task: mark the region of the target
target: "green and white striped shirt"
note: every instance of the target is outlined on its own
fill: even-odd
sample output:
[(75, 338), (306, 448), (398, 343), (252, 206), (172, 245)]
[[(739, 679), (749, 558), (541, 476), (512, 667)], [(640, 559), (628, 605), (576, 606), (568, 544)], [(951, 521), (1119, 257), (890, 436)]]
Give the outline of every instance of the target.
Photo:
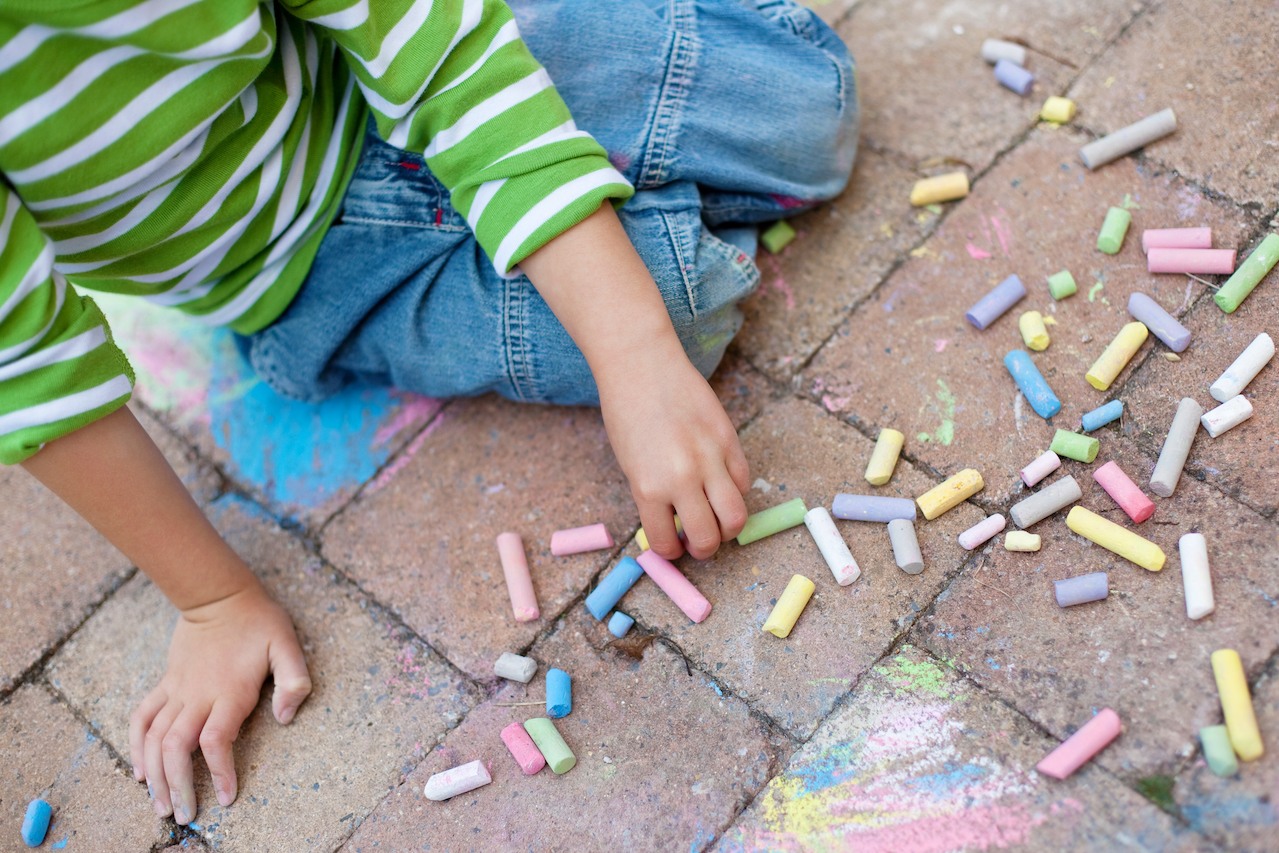
[(299, 289), (356, 165), (369, 109), (387, 142), (423, 154), (499, 271), (505, 273), (546, 242), (591, 214), (604, 199), (624, 200), (634, 191), (588, 134), (577, 129), (547, 75), (521, 41), (510, 9), (492, 0), (0, 0), (0, 308), (0, 463), (16, 464), (42, 445), (124, 405), (132, 392), (133, 374), (96, 305), (79, 288), (133, 294), (245, 334), (261, 329), (281, 314)]

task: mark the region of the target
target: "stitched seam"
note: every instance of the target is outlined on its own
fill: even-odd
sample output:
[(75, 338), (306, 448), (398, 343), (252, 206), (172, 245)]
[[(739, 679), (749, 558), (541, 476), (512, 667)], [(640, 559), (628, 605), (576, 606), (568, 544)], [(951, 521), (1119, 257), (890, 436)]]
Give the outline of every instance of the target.
[(527, 345), (521, 320), (523, 304), (519, 290), (514, 286), (520, 279), (505, 279), (504, 290), (504, 317), (505, 347), (507, 359), (507, 373), (513, 392), (521, 403), (529, 400), (529, 390), (525, 386), (529, 371)]
[(692, 84), (692, 73), (696, 63), (697, 52), (695, 6), (693, 0), (672, 0), (670, 14), (672, 25), (672, 43), (667, 71), (653, 119), (653, 127), (644, 164), (639, 176), (640, 187), (652, 187), (665, 183), (667, 164), (674, 152), (675, 140), (679, 130), (679, 116)]
[(689, 271), (690, 267), (669, 214), (664, 211), (660, 213), (668, 235), (669, 235), (684, 286), (691, 313), (695, 321), (699, 315), (698, 307), (695, 303), (692, 283), (689, 277)]
[(421, 228), (425, 230), (435, 230), (462, 233), (469, 233), (469, 228), (465, 226), (455, 226), (442, 223), (438, 225), (433, 221), (406, 220), (344, 215), (340, 221), (348, 223), (380, 224)]

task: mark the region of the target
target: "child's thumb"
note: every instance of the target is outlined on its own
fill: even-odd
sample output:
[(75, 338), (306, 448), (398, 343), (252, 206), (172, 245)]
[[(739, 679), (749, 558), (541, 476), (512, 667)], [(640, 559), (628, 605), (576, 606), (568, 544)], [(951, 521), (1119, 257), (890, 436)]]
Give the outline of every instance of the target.
[(274, 682), (272, 706), (273, 714), (280, 724), (290, 724), (300, 706), (312, 690), (312, 683), (300, 647), (295, 643), (273, 644), (271, 649), (270, 664)]

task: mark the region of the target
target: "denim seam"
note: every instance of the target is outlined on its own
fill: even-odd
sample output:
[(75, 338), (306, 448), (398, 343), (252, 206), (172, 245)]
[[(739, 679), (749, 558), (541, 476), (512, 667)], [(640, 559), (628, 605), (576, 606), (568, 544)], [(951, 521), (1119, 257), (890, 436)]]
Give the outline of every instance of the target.
[(421, 228), (423, 229), (461, 233), (469, 233), (470, 229), (465, 226), (456, 226), (444, 224), (437, 224), (432, 221), (428, 221), (397, 219), (389, 219), (360, 216), (342, 216), (341, 221), (347, 223), (356, 223), (386, 225)]
[(696, 12), (694, 0), (671, 0), (672, 43), (666, 77), (659, 95), (643, 166), (639, 172), (637, 188), (655, 187), (667, 182), (667, 165), (675, 150), (675, 144), (680, 128), (680, 117), (692, 83), (692, 76), (697, 57)]
[(520, 278), (505, 279), (504, 292), (504, 303), (505, 347), (507, 362), (507, 372), (512, 390), (521, 403), (536, 398), (530, 396), (531, 388), (526, 387), (531, 378), (529, 365), (527, 341), (522, 322), (523, 302), (521, 295), (523, 288), (516, 288)]
[(689, 275), (690, 266), (680, 241), (677, 230), (667, 212), (661, 211), (660, 215), (670, 239), (679, 269), (680, 275), (683, 282), (690, 311), (695, 321), (699, 315), (699, 311), (694, 299), (693, 284), (690, 280)]

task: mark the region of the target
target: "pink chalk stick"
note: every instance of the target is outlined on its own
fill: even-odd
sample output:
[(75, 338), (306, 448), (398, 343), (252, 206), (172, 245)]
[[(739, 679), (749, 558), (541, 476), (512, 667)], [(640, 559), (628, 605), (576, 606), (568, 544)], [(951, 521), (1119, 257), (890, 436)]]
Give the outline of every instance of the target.
[(1193, 228), (1158, 229), (1147, 229), (1143, 231), (1142, 246), (1144, 252), (1148, 252), (1153, 248), (1174, 248), (1207, 249), (1212, 248), (1211, 227), (1195, 227)]
[(1034, 486), (1050, 473), (1061, 467), (1061, 460), (1054, 451), (1048, 450), (1025, 467), (1020, 473), (1021, 478), (1028, 487)]
[(1066, 779), (1119, 735), (1121, 730), (1121, 720), (1112, 709), (1104, 708), (1036, 765), (1036, 771), (1060, 780)]
[(1155, 510), (1155, 505), (1113, 460), (1093, 471), (1094, 479), (1111, 497), (1135, 523), (1140, 523), (1149, 518)]
[(1236, 254), (1235, 250), (1172, 248), (1151, 248), (1148, 253), (1148, 272), (1153, 273), (1229, 274), (1234, 272)]
[(520, 722), (513, 722), (500, 732), (500, 736), (518, 765), (526, 775), (534, 775), (547, 765), (544, 757)]
[(551, 553), (556, 556), (562, 556), (614, 547), (614, 541), (603, 523), (553, 532), (551, 539)]
[(713, 606), (682, 574), (673, 564), (650, 550), (646, 550), (636, 559), (649, 576), (694, 623), (699, 623), (707, 618)]
[(537, 619), (540, 613), (521, 537), (517, 533), (505, 532), (497, 536), (497, 545), (514, 615), (517, 621), (525, 622)]

